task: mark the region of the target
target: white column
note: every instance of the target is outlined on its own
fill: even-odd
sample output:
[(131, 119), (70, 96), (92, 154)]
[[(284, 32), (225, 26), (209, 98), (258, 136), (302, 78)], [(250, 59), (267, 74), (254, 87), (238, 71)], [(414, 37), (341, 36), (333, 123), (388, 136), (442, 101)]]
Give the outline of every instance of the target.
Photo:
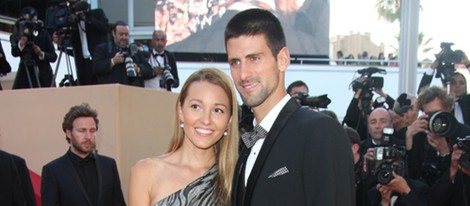
[(399, 82), (398, 89), (399, 93), (407, 92), (411, 94), (416, 94), (417, 90), (417, 60), (419, 25), (419, 12), (420, 0), (401, 0), (401, 11), (400, 32), (399, 57)]

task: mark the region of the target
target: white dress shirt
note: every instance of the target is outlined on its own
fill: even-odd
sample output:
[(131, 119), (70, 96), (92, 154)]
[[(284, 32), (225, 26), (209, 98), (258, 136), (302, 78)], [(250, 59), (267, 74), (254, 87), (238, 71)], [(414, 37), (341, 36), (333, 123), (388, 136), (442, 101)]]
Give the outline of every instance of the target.
[[(289, 100), (290, 100), (291, 96), (287, 94), (281, 101), (276, 104), (274, 108), (270, 111), (262, 121), (259, 125), (263, 128), (269, 133), (270, 130), (274, 122), (284, 106), (286, 105)], [(251, 149), (250, 154), (247, 159), (246, 163), (244, 179), (245, 187), (247, 184), (247, 182), (259, 153), (263, 144), (265, 139), (259, 139), (253, 146)], [(254, 119), (254, 125), (256, 125), (256, 119)]]

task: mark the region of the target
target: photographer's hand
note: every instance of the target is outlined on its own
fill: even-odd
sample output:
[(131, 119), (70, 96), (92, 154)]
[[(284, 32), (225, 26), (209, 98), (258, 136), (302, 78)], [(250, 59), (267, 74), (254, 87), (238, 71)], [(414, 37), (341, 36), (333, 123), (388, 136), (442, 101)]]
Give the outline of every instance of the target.
[(163, 73), (163, 67), (157, 66), (155, 66), (153, 71), (155, 76), (159, 75)]
[(118, 64), (119, 64), (123, 63), (125, 59), (123, 55), (122, 54), (118, 52), (118, 54), (117, 52), (113, 58), (111, 58), (111, 68)]
[(138, 76), (141, 76), (141, 70), (139, 66), (135, 63), (134, 64), (134, 68)]
[(407, 128), (405, 142), (406, 150), (411, 150), (413, 145), (413, 136), (420, 132), (425, 132), (428, 124), (427, 117), (428, 116), (424, 115), (422, 116), (421, 116), (417, 119), (409, 126)]
[(463, 168), (460, 164), (459, 161), (461, 157), (464, 152), (463, 150), (459, 148), (457, 144), (454, 144), (453, 146), (453, 150), (452, 154), (450, 172), (450, 177), (453, 182), (454, 180), (458, 170), (462, 171), (465, 174), (469, 176), (470, 176), (470, 169)]
[(393, 174), (393, 179), (391, 180), (389, 184), (385, 185), (386, 188), (394, 192), (396, 192), (402, 195), (404, 195), (408, 194), (411, 190), (411, 189), (404, 178), (393, 171), (392, 176)]
[(380, 192), (381, 196), (381, 205), (384, 206), (389, 206), (391, 202), (391, 197), (392, 191), (385, 186), (380, 184), (377, 184), (376, 189)]
[(365, 154), (364, 153), (364, 158), (368, 160), (374, 160), (374, 148), (371, 148), (367, 149), (367, 150)]
[(450, 150), (447, 142), (445, 137), (438, 136), (433, 133), (429, 132), (431, 131), (426, 130), (427, 138), (428, 143), (437, 151), (439, 152), (440, 156), (442, 156), (442, 157), (447, 155), (450, 154)]
[(19, 48), (22, 50), (26, 45), (28, 41), (28, 37), (23, 35), (24, 36), (21, 36), (19, 43)]

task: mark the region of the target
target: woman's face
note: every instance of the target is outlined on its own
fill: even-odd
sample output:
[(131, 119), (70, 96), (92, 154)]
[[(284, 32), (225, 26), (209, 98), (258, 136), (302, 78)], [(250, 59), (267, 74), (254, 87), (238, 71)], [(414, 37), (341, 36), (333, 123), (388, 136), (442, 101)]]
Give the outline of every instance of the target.
[(450, 90), (456, 97), (460, 97), (466, 94), (467, 92), (466, 87), (466, 83), (464, 77), (461, 75), (454, 75), (452, 78), (452, 80), (450, 86)]
[(189, 86), (187, 95), (179, 110), (179, 117), (184, 126), (184, 145), (188, 146), (192, 145), (198, 149), (204, 150), (212, 148), (223, 136), (229, 125), (231, 120), (231, 103), (228, 96), (221, 87), (211, 83), (203, 81), (204, 82), (194, 82)]

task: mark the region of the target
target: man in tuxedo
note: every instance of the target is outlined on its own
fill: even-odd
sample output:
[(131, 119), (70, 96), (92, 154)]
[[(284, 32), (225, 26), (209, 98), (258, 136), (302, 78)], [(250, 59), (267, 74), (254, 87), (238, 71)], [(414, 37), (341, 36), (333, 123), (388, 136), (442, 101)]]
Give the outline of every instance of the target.
[(108, 20), (103, 10), (101, 8), (89, 10), (89, 4), (85, 1), (77, 1), (74, 6), (74, 13), (70, 14), (73, 21), (73, 26), (71, 38), (72, 48), (73, 48), (77, 74), (78, 78), (78, 83), (81, 85), (90, 85), (96, 83), (96, 78), (93, 74), (92, 67), (92, 55), (96, 46), (107, 41), (108, 35)]
[(246, 133), (242, 135), (243, 143), (233, 180), (231, 200), (232, 205), (243, 206), (254, 205), (258, 206), (269, 205), (355, 205), (353, 158), (350, 145), (346, 135), (341, 125), (333, 119), (306, 108), (302, 108), (296, 100), (288, 95), (285, 89), (285, 72), (290, 62), (290, 56), (283, 30), (279, 21), (270, 11), (259, 9), (251, 9), (239, 13), (232, 18), (227, 25), (225, 32), (225, 44), (232, 77), (237, 89), (246, 105), (252, 108), (256, 123), (254, 137)]
[(115, 159), (94, 153), (95, 143), (95, 136), (98, 129), (98, 125), (97, 112), (91, 108), (88, 104), (84, 103), (83, 104), (72, 107), (65, 116), (62, 124), (62, 128), (65, 133), (67, 141), (70, 145), (69, 149), (66, 154), (54, 160), (43, 167), (42, 172), (42, 182), (41, 187), (42, 205), (46, 206), (53, 205), (67, 205), (71, 206), (75, 205), (80, 206), (88, 205), (92, 206), (125, 205), (116, 164)]
[[(179, 80), (177, 68), (176, 61), (174, 54), (167, 50), (165, 48), (167, 41), (167, 36), (165, 32), (161, 30), (154, 30), (152, 37), (152, 48), (148, 62), (153, 69), (153, 74), (152, 78), (145, 80), (145, 87), (148, 88), (155, 88), (155, 89), (171, 91), (171, 88), (177, 88), (179, 85)], [(164, 69), (169, 69), (170, 73), (164, 73)], [(168, 75), (171, 74), (171, 76)]]
[(113, 27), (112, 33), (113, 41), (104, 43), (96, 46), (93, 56), (93, 70), (96, 75), (98, 84), (104, 84), (117, 83), (134, 86), (144, 87), (144, 79), (151, 78), (153, 74), (153, 71), (146, 58), (143, 51), (139, 50), (136, 44), (129, 45), (129, 28), (126, 22), (121, 21), (117, 21)]
[(53, 75), (50, 63), (56, 61), (57, 55), (49, 33), (45, 30), (43, 22), (37, 19), (37, 13), (35, 9), (31, 7), (26, 7), (21, 11), (21, 16), (14, 26), (12, 34), (10, 37), (12, 56), (21, 58), (16, 76), (13, 85), (13, 89), (35, 88), (42, 87), (50, 87), (52, 82)]

